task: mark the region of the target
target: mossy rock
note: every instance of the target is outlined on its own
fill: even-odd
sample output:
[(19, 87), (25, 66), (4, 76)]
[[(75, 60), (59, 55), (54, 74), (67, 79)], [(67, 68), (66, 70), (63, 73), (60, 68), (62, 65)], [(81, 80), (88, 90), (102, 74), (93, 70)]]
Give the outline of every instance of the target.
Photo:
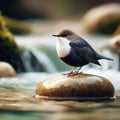
[(28, 25), (24, 23), (14, 19), (6, 17), (5, 15), (4, 18), (5, 22), (6, 20), (6, 26), (9, 30), (10, 31), (14, 34), (18, 34), (22, 35), (26, 34), (30, 34), (32, 31)]
[(17, 45), (11, 32), (9, 32), (6, 26), (6, 22), (3, 17), (4, 16), (0, 15), (0, 61), (4, 61), (11, 64), (13, 66), (15, 70), (19, 68), (21, 63), (21, 55), (23, 51), (23, 49)]
[(65, 99), (72, 100), (99, 100), (110, 99), (114, 99), (114, 88), (110, 81), (103, 77), (98, 76), (94, 75), (86, 74), (81, 74), (80, 72), (80, 74), (70, 77), (69, 77), (66, 75), (60, 75), (56, 77), (52, 78), (51, 78), (40, 83), (36, 89), (36, 97), (41, 98), (53, 99), (58, 100), (67, 100)]

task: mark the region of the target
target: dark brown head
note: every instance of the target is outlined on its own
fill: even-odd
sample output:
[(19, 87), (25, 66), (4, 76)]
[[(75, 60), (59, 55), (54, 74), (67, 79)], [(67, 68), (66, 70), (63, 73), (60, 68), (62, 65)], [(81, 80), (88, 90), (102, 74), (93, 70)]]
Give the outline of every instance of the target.
[(60, 31), (59, 34), (55, 35), (52, 36), (57, 37), (62, 37), (67, 39), (71, 41), (78, 39), (79, 37), (77, 34), (68, 29), (64, 29)]

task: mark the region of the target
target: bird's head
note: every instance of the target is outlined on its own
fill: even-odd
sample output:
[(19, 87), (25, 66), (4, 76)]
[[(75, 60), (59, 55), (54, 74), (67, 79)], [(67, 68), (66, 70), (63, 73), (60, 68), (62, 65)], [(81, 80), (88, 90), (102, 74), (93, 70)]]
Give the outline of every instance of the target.
[(65, 38), (70, 41), (72, 41), (76, 40), (80, 38), (79, 35), (78, 35), (72, 31), (68, 29), (64, 29), (62, 30), (56, 35), (51, 35), (55, 37), (60, 37)]

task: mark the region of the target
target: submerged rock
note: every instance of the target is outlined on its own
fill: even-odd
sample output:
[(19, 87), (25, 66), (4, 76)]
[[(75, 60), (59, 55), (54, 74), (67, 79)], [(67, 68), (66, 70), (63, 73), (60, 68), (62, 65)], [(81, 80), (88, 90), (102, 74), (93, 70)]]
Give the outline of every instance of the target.
[(5, 62), (0, 62), (0, 77), (15, 77), (16, 76), (16, 72), (13, 67), (9, 64)]
[(94, 8), (88, 11), (85, 15), (82, 20), (82, 27), (83, 25), (82, 30), (83, 32), (94, 33), (110, 34), (112, 34), (120, 24), (120, 5), (119, 3), (117, 4), (107, 4), (97, 7)]
[(56, 77), (52, 78), (49, 79), (44, 81), (39, 84), (36, 90), (36, 97), (41, 98), (55, 99), (62, 100), (70, 99), (73, 100), (94, 100), (101, 99), (99, 100), (105, 99), (109, 99), (114, 98), (114, 88), (110, 81), (105, 78), (99, 76), (87, 74), (80, 74), (70, 77), (65, 76), (67, 75), (60, 75)]

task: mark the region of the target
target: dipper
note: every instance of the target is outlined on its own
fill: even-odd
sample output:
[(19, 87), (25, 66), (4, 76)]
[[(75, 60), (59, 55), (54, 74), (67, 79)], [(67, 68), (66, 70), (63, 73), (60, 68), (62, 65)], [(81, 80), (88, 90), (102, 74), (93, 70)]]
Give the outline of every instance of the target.
[[(69, 76), (72, 76), (78, 74), (80, 70), (82, 67), (83, 66), (89, 63), (93, 63), (101, 66), (101, 65), (98, 60), (102, 59), (111, 60), (112, 60), (112, 59), (105, 57), (97, 53), (89, 44), (86, 40), (82, 38), (78, 35), (72, 31), (68, 29), (63, 29), (65, 30), (60, 31), (60, 33), (56, 35), (52, 35), (55, 37), (58, 37), (57, 43), (56, 47), (57, 53), (61, 60), (65, 62), (67, 64), (71, 66), (73, 66), (73, 68), (71, 72), (66, 74)], [(76, 67), (80, 67), (79, 68), (76, 72), (75, 69)]]

